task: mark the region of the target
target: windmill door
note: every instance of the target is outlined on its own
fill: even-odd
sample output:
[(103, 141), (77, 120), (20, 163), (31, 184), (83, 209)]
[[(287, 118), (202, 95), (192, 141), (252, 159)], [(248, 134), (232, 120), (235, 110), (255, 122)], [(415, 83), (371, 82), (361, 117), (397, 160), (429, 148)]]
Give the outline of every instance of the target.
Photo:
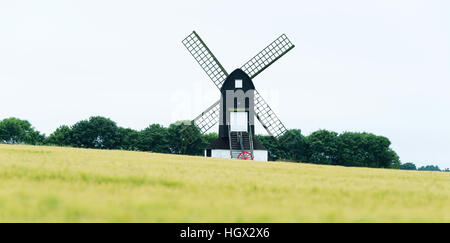
[(230, 124), (231, 132), (247, 132), (248, 126), (248, 117), (247, 112), (230, 112)]

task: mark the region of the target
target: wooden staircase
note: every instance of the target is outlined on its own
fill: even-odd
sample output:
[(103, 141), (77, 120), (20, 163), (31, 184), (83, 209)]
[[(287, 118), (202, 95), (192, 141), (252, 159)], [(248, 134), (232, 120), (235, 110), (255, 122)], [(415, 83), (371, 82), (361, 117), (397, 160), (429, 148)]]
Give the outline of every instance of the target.
[(243, 152), (247, 152), (251, 154), (253, 158), (253, 139), (251, 133), (247, 132), (239, 131), (233, 131), (232, 133), (230, 128), (229, 130), (229, 134), (230, 152), (231, 158), (237, 159), (239, 154)]

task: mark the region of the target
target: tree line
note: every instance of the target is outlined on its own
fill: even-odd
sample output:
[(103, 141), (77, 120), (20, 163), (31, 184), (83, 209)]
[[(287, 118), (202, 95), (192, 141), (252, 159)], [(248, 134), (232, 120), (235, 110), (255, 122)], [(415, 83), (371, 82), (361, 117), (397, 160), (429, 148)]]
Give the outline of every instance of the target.
[(411, 170), (428, 171), (437, 171), (450, 172), (450, 169), (448, 168), (447, 168), (443, 170), (440, 169), (439, 166), (435, 165), (430, 165), (422, 166), (417, 168), (415, 164), (411, 162), (407, 162), (400, 165), (400, 169), (407, 170)]
[[(142, 130), (137, 131), (133, 129), (120, 127), (113, 120), (100, 116), (93, 116), (86, 120), (80, 121), (71, 126), (65, 125), (60, 126), (51, 134), (47, 136), (34, 129), (30, 122), (16, 118), (6, 118), (0, 122), (0, 143), (15, 144), (48, 145), (103, 149), (114, 149), (192, 155), (203, 155), (205, 147), (218, 137), (217, 133), (201, 134), (198, 130), (192, 129), (187, 130), (196, 140), (192, 143), (187, 143), (181, 135), (180, 131), (185, 127), (184, 122), (178, 122), (171, 124), (167, 127), (157, 124), (153, 124)], [(257, 139), (269, 150), (269, 160), (274, 161), (280, 160), (321, 164), (380, 168), (411, 169), (416, 170), (416, 166), (411, 162), (402, 164), (397, 153), (390, 148), (391, 142), (385, 137), (363, 132), (346, 132), (339, 134), (335, 132), (326, 130), (319, 130), (305, 137), (299, 129), (293, 129), (288, 131), (276, 141), (271, 136), (255, 135)], [(430, 165), (423, 167), (418, 170), (441, 170), (436, 166)]]

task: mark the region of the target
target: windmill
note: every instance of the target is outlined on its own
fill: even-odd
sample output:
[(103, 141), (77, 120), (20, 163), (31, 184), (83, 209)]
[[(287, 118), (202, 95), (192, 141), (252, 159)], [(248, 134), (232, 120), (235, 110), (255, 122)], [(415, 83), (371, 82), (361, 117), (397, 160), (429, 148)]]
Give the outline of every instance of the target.
[[(229, 74), (220, 63), (196, 32), (192, 31), (182, 42), (190, 53), (221, 92), (221, 99), (216, 102), (195, 118), (181, 132), (188, 143), (193, 142), (195, 138), (190, 135), (189, 129), (197, 129), (203, 134), (219, 122), (219, 138), (205, 149), (205, 156), (214, 157), (248, 159), (267, 161), (267, 151), (264, 146), (254, 139), (254, 116), (260, 122), (270, 136), (276, 140), (285, 133), (287, 129), (255, 88), (252, 80), (263, 71), (288, 52), (295, 47), (284, 33), (242, 66)], [(236, 91), (243, 91), (239, 94), (245, 94), (241, 103), (236, 96), (229, 97), (227, 102), (227, 92), (236, 95)]]

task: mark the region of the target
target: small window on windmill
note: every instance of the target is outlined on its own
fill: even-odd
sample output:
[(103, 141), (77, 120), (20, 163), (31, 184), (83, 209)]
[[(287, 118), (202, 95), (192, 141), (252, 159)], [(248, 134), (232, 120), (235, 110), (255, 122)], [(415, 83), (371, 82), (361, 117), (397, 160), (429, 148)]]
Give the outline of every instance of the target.
[(240, 79), (236, 79), (235, 82), (235, 88), (242, 88), (243, 84), (243, 81)]

